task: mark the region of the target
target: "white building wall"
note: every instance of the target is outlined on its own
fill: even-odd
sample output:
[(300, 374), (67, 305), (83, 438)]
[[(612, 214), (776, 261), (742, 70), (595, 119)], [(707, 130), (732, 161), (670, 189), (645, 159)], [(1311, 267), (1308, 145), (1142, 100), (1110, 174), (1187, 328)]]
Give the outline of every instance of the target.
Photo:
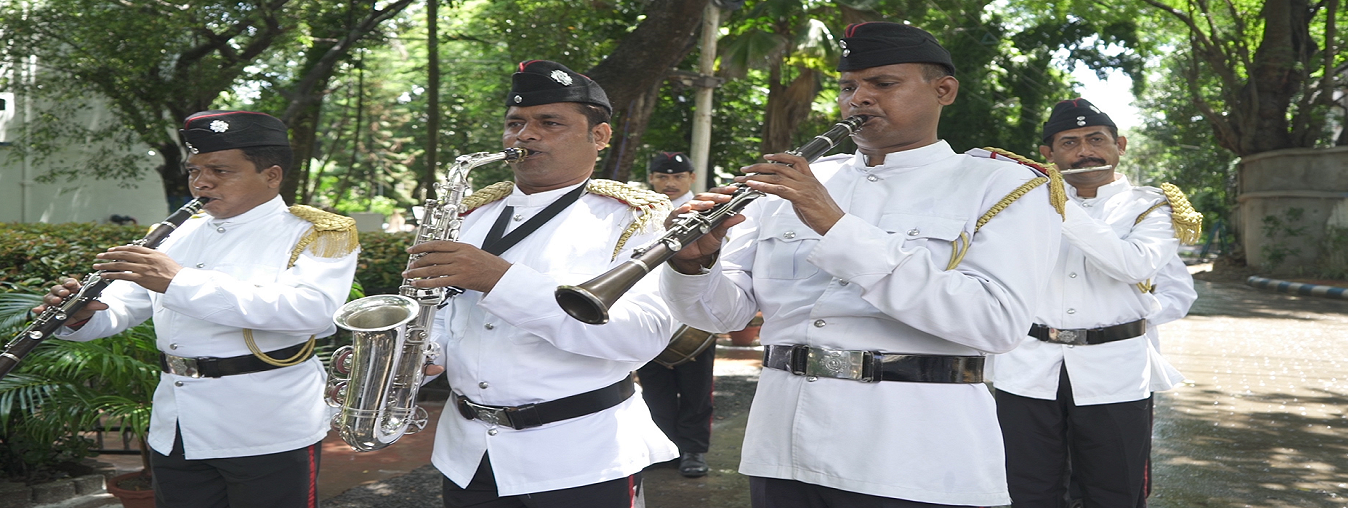
[[(122, 182), (84, 177), (69, 182), (62, 178), (50, 183), (37, 182), (37, 178), (47, 173), (58, 159), (74, 165), (87, 159), (91, 150), (74, 142), (62, 152), (44, 163), (15, 155), (11, 143), (20, 137), (25, 120), (34, 114), (34, 106), (22, 97), (16, 97), (11, 93), (0, 93), (0, 99), (4, 99), (4, 110), (0, 112), (0, 223), (34, 223), (93, 222), (106, 223), (113, 214), (134, 217), (141, 225), (157, 222), (170, 213), (162, 188), (162, 181), (155, 169), (161, 162), (160, 156), (150, 154), (150, 148), (144, 145), (130, 148), (145, 155), (143, 176), (138, 182)], [(93, 113), (83, 120), (93, 124), (107, 119), (98, 117), (109, 114), (104, 107), (96, 106)]]

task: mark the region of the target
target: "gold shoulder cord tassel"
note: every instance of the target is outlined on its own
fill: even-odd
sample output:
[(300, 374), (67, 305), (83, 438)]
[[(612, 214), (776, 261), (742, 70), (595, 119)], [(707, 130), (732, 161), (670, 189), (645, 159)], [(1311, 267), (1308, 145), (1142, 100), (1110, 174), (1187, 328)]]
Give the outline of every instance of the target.
[[(1191, 245), (1196, 243), (1201, 237), (1203, 215), (1194, 209), (1181, 189), (1171, 183), (1161, 183), (1159, 186), (1165, 195), (1166, 200), (1150, 207), (1135, 219), (1135, 225), (1139, 223), (1153, 211), (1167, 204), (1172, 207), (1172, 226), (1175, 236), (1181, 243)], [(1156, 286), (1149, 280), (1137, 284), (1138, 289), (1144, 293), (1154, 292)]]
[[(306, 249), (316, 256), (328, 258), (339, 258), (349, 254), (359, 247), (359, 241), (354, 219), (344, 216), (331, 213), (306, 205), (294, 205), (289, 208), (289, 213), (313, 224), (311, 228), (304, 234), (293, 248), (286, 269), (292, 268), (299, 257)], [(251, 329), (244, 329), (243, 333), (246, 345), (254, 355), (268, 364), (281, 367), (296, 365), (308, 359), (314, 350), (316, 336), (312, 335), (300, 352), (288, 359), (279, 360), (266, 355), (255, 343)]]

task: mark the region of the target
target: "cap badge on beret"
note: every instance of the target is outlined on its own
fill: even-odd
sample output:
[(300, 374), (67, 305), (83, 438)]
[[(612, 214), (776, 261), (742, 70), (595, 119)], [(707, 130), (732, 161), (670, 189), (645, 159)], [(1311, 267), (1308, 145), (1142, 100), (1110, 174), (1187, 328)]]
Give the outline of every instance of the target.
[(1077, 122), (1076, 122), (1078, 126), (1083, 126), (1086, 124), (1084, 116), (1080, 116), (1076, 117)]
[(845, 40), (840, 40), (839, 43), (842, 50), (842, 56), (846, 57), (850, 55), (851, 51), (848, 49), (847, 44)]
[(210, 129), (215, 132), (220, 133), (226, 132), (229, 128), (229, 124), (227, 122), (220, 120), (216, 120), (211, 122), (209, 126)]
[(555, 81), (565, 86), (570, 86), (573, 82), (572, 77), (565, 72), (559, 69), (551, 71), (550, 77)]
[(513, 100), (514, 100), (515, 103), (519, 103), (522, 102), (522, 96), (519, 95), (515, 95)]

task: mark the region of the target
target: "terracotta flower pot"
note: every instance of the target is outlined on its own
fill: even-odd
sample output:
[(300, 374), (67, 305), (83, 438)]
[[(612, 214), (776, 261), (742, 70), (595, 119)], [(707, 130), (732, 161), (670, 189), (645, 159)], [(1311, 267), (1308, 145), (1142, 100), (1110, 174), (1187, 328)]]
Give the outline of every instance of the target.
[[(144, 485), (128, 485), (125, 489), (118, 483), (136, 483), (138, 477), (148, 480), (148, 476), (142, 471), (115, 476), (107, 480), (106, 491), (119, 499), (125, 508), (155, 508), (154, 492), (147, 482), (138, 482)], [(144, 490), (134, 490), (135, 487), (143, 487)]]
[(748, 347), (753, 346), (758, 339), (760, 329), (763, 322), (761, 312), (752, 319), (744, 329), (737, 331), (730, 332), (729, 335), (732, 345), (739, 347)]

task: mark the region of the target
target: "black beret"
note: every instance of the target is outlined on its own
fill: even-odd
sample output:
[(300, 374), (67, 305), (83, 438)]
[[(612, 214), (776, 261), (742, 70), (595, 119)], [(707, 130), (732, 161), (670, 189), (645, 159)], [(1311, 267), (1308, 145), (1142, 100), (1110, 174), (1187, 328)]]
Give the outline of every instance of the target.
[(866, 22), (849, 25), (845, 31), (845, 36), (840, 42), (842, 52), (837, 71), (850, 71), (901, 63), (930, 63), (945, 66), (953, 76), (955, 69), (950, 53), (938, 43), (934, 36), (923, 30), (909, 25), (887, 22)]
[(244, 111), (224, 111), (213, 110), (195, 113), (187, 118), (183, 128), (179, 131), (192, 154), (213, 152), (225, 150), (263, 146), (290, 146), (286, 127), (279, 119), (263, 113)]
[(1043, 144), (1049, 145), (1054, 134), (1064, 131), (1089, 126), (1106, 126), (1117, 129), (1116, 125), (1109, 116), (1088, 101), (1082, 98), (1057, 102), (1043, 128)]
[(573, 102), (594, 104), (603, 108), (611, 114), (612, 108), (605, 92), (595, 81), (558, 63), (544, 60), (532, 60), (519, 63), (518, 70), (512, 77), (512, 87), (506, 102), (506, 106), (531, 106), (563, 102)]
[(672, 174), (688, 172), (695, 172), (690, 160), (685, 154), (678, 152), (658, 152), (651, 160), (648, 166), (648, 173), (659, 173)]

